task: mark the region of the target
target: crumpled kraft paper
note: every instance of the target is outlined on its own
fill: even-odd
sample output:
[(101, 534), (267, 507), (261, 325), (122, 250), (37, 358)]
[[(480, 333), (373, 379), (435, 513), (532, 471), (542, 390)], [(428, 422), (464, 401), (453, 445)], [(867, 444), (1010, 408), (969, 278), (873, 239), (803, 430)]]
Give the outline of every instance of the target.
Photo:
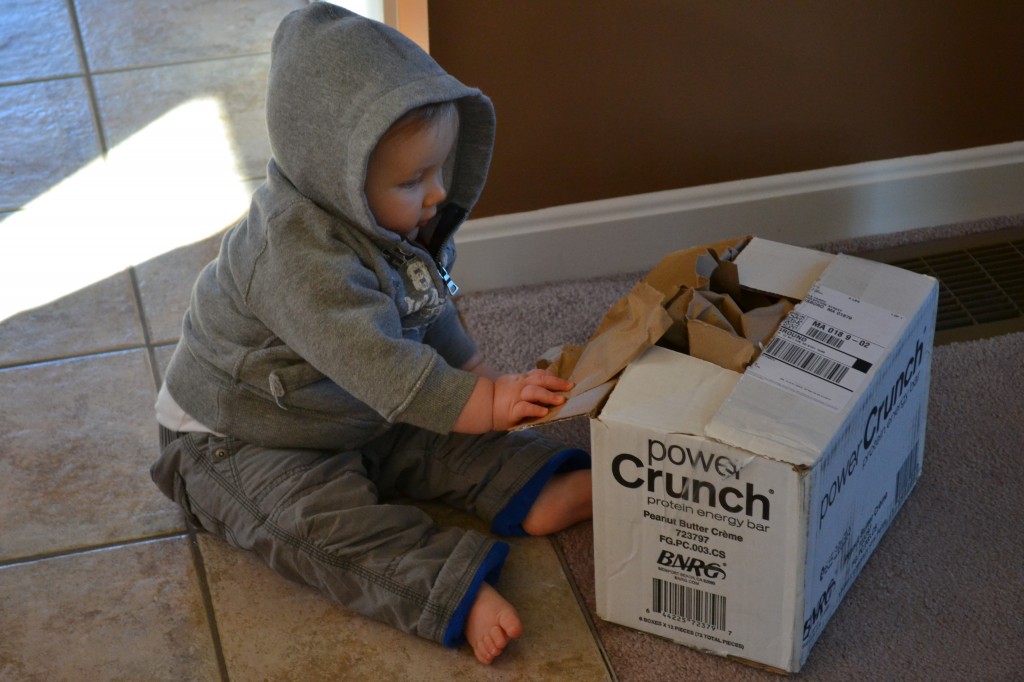
[(597, 406), (613, 385), (612, 379), (648, 348), (656, 343), (741, 373), (756, 358), (762, 345), (794, 306), (788, 301), (742, 290), (734, 259), (751, 237), (740, 237), (668, 254), (625, 296), (612, 306), (585, 345), (569, 345), (549, 350), (536, 364), (576, 384), (567, 402), (541, 419), (528, 422), (527, 426), (584, 414)]

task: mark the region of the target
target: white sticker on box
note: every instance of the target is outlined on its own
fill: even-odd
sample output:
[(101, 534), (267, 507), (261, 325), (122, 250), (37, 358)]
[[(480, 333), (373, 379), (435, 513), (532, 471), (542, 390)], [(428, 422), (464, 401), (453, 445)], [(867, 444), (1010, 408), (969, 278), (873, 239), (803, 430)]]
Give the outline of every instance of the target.
[(783, 321), (778, 331), (746, 374), (812, 401), (834, 411), (841, 410), (858, 389), (873, 366), (884, 357), (886, 350), (902, 326), (903, 316), (816, 283), (806, 297)]

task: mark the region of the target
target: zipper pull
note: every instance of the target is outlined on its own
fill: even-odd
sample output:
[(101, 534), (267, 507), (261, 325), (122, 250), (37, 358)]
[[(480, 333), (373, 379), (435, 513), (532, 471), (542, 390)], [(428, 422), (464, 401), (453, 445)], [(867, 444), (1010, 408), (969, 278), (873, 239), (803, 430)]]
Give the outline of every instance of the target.
[(437, 262), (437, 269), (451, 296), (455, 296), (459, 289), (459, 288), (443, 265)]

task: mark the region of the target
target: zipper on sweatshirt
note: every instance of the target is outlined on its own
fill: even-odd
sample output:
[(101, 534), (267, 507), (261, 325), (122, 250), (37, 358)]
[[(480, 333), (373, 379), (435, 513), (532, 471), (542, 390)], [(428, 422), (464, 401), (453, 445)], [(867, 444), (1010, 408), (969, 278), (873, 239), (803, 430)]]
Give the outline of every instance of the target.
[[(454, 204), (449, 204), (443, 208), (436, 219), (435, 227), (428, 245), (418, 241), (410, 241), (403, 238), (402, 244), (415, 249), (424, 251), (434, 265), (439, 279), (451, 296), (456, 295), (460, 288), (444, 265), (441, 255), (456, 231), (468, 215), (468, 211)], [(385, 257), (392, 266), (398, 268), (402, 267), (415, 257), (407, 251), (404, 245), (397, 248), (385, 249), (384, 253)]]
[(455, 296), (459, 290), (459, 288), (446, 269), (439, 260), (434, 260), (442, 280), (447, 288), (451, 296)]
[(468, 214), (467, 210), (453, 203), (449, 203), (442, 208), (434, 231), (429, 244), (427, 246), (427, 250), (437, 269), (439, 275), (450, 295), (454, 296), (460, 289), (442, 262), (441, 254), (447, 244), (453, 237), (456, 230), (465, 220)]

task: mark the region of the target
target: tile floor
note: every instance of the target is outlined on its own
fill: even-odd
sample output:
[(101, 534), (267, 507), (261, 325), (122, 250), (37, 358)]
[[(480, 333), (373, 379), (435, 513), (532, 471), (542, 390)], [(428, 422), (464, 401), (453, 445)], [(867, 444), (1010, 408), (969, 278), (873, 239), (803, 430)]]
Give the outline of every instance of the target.
[[(0, 680), (568, 679), (608, 679), (609, 674), (551, 543), (543, 538), (518, 541), (501, 583), (524, 617), (529, 633), (489, 670), (475, 662), (468, 650), (450, 651), (346, 613), (312, 591), (282, 580), (256, 561), (208, 536), (189, 533), (178, 510), (151, 485), (147, 470), (157, 450), (152, 404), (187, 302), (191, 279), (217, 249), (217, 233), (245, 209), (249, 192), (260, 181), (269, 151), (263, 128), (262, 101), (270, 38), (279, 18), (304, 0), (0, 0)], [(472, 521), (435, 508), (440, 520), (472, 525)]]

